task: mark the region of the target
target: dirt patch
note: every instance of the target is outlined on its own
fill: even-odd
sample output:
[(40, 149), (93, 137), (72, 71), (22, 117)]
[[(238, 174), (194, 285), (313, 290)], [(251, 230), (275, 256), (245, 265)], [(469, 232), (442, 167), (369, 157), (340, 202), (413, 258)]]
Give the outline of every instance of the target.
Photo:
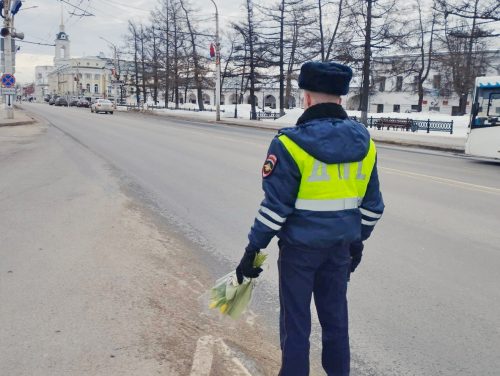
[[(118, 216), (119, 220), (107, 234), (106, 238), (109, 245), (110, 237), (121, 244), (121, 262), (125, 262), (127, 269), (135, 258), (138, 262), (127, 275), (133, 281), (135, 293), (142, 291), (131, 303), (132, 309), (143, 307), (143, 311), (136, 312), (139, 316), (141, 331), (141, 344), (136, 347), (136, 355), (149, 359), (154, 358), (159, 365), (168, 365), (167, 375), (190, 375), (199, 339), (205, 336), (212, 338), (215, 344), (211, 349), (213, 360), (210, 375), (239, 375), (249, 371), (251, 375), (274, 375), (278, 373), (281, 355), (278, 347), (268, 339), (272, 336), (256, 323), (259, 318), (252, 317), (252, 312), (236, 321), (207, 309), (207, 292), (214, 282), (214, 278), (206, 271), (190, 244), (177, 235), (161, 233), (143, 210), (129, 202)], [(109, 262), (116, 262), (113, 257)], [(138, 254), (142, 260), (137, 260)]]

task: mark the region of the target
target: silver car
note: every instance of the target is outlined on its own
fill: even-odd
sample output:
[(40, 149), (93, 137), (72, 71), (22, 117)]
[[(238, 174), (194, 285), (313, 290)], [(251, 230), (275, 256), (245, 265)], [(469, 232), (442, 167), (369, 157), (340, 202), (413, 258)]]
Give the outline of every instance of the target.
[(97, 113), (101, 112), (113, 114), (114, 108), (114, 106), (112, 102), (106, 99), (97, 99), (91, 106), (91, 112), (93, 113)]

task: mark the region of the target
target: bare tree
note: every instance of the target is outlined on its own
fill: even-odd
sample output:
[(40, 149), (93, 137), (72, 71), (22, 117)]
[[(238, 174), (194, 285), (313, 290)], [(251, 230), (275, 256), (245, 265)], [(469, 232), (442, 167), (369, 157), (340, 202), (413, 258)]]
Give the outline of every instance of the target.
[(243, 93), (245, 92), (248, 84), (250, 93), (251, 115), (251, 120), (257, 120), (256, 103), (256, 85), (258, 70), (262, 65), (263, 45), (261, 35), (256, 30), (256, 26), (259, 22), (254, 13), (254, 5), (252, 0), (245, 0), (246, 19), (238, 23), (233, 23), (232, 26), (241, 38), (239, 44), (235, 50), (235, 64), (243, 67), (242, 84)]
[(193, 61), (194, 77), (195, 84), (197, 92), (198, 106), (200, 111), (204, 110), (203, 94), (202, 71), (202, 67), (199, 55), (197, 51), (197, 33), (191, 21), (190, 12), (186, 7), (185, 0), (179, 0), (182, 8), (185, 14), (185, 20), (189, 34), (192, 52), (191, 57)]
[(173, 50), (173, 68), (174, 86), (173, 86), (175, 105), (175, 109), (179, 108), (179, 54), (180, 50), (182, 47), (182, 42), (180, 30), (179, 15), (180, 8), (178, 2), (175, 0), (170, 0), (171, 10), (172, 34), (172, 38), (173, 42), (172, 46)]
[(401, 30), (401, 24), (394, 16), (397, 10), (395, 0), (387, 0), (383, 1), (375, 0), (353, 0), (349, 5), (349, 21), (353, 24), (355, 33), (363, 38), (363, 44), (351, 43), (351, 49), (362, 48), (361, 58), (362, 64), (362, 81), (360, 97), (360, 102), (361, 120), (365, 125), (367, 121), (368, 104), (370, 92), (370, 85), (371, 69), (373, 58), (373, 52), (395, 47), (399, 43), (404, 39), (404, 35)]
[(445, 30), (444, 43), (448, 51), (448, 56), (440, 60), (444, 65), (451, 68), (453, 79), (453, 88), (459, 96), (459, 113), (466, 113), (467, 97), (471, 93), (476, 75), (480, 74), (484, 68), (484, 41), (488, 38), (498, 37), (498, 33), (493, 29), (488, 29), (490, 22), (499, 20), (500, 3), (495, 0), (477, 0), (469, 1), (463, 0), (453, 4), (444, 0), (437, 0), (435, 8), (443, 14)]
[[(318, 18), (319, 41), (320, 45), (319, 53), (322, 61), (329, 61), (332, 55), (333, 49), (333, 45), (337, 37), (342, 19), (345, 2), (344, 0), (338, 0), (336, 8), (336, 20), (334, 28), (330, 36), (328, 38), (325, 28), (325, 24), (323, 20), (323, 11), (325, 6), (332, 4), (329, 2), (326, 3), (322, 0), (317, 0)], [(331, 14), (333, 12), (327, 12), (327, 14)], [(328, 46), (326, 47), (327, 42)], [(329, 38), (329, 42), (327, 39)]]
[(139, 54), (138, 39), (139, 39), (137, 30), (137, 26), (131, 21), (129, 21), (129, 31), (131, 32), (133, 40), (133, 48), (134, 72), (134, 78), (133, 80), (135, 85), (136, 103), (139, 104), (140, 102), (140, 96), (141, 90), (140, 92), (139, 77)]
[[(401, 71), (410, 74), (414, 74), (414, 84), (418, 96), (417, 111), (421, 113), (424, 94), (424, 83), (428, 78), (434, 59), (434, 46), (435, 28), (438, 21), (437, 19), (438, 15), (436, 11), (431, 11), (430, 15), (426, 16), (422, 7), (422, 0), (416, 0), (416, 6), (418, 13), (418, 18), (414, 23), (414, 27), (409, 26), (412, 32), (408, 35), (408, 43), (402, 51), (409, 53), (409, 59), (402, 59), (404, 67)], [(412, 52), (414, 51), (418, 52), (413, 59)]]

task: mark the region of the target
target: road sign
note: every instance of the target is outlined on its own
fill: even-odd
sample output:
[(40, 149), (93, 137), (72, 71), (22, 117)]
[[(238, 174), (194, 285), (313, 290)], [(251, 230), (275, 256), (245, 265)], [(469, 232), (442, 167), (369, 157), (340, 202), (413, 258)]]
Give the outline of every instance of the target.
[(14, 86), (16, 81), (14, 75), (6, 73), (7, 74), (2, 75), (1, 80), (2, 86), (6, 88), (10, 88)]
[(1, 95), (16, 95), (16, 88), (1, 88)]

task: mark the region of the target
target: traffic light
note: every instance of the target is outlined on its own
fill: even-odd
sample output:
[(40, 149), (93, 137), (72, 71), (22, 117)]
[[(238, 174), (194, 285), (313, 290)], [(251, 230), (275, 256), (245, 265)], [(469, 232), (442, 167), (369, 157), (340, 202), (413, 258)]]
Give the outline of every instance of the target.
[(2, 28), (1, 27), (0, 34), (3, 38), (4, 37), (8, 36), (10, 33), (10, 32), (9, 28), (4, 28), (6, 27)]

